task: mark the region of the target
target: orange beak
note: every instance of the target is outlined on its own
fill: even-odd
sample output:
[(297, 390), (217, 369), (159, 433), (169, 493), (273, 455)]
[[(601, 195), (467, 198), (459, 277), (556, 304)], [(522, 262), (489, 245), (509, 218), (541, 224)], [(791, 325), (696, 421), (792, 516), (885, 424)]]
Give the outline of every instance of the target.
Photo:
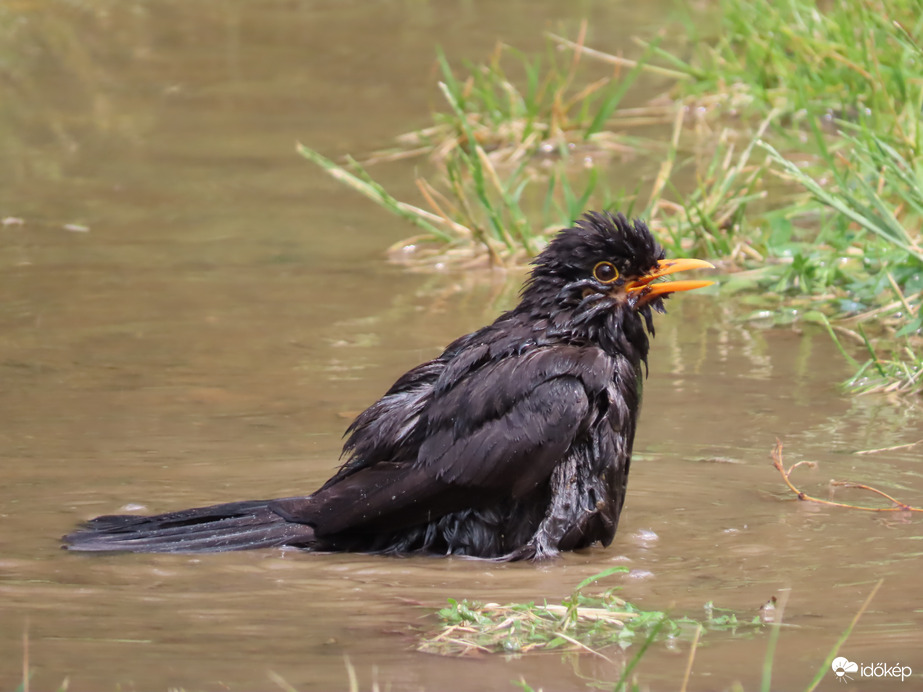
[(712, 285), (715, 281), (699, 280), (687, 280), (652, 283), (656, 280), (673, 273), (693, 269), (715, 269), (713, 265), (703, 260), (682, 258), (660, 260), (654, 270), (626, 284), (625, 291), (633, 299), (646, 302), (655, 297), (672, 293), (697, 289)]

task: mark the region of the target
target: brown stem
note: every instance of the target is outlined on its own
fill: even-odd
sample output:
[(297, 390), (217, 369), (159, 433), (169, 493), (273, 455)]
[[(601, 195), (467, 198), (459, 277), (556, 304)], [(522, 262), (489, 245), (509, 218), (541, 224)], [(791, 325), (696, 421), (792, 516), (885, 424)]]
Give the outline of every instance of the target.
[(848, 481), (832, 481), (831, 485), (859, 489), (868, 491), (883, 497), (896, 506), (883, 508), (861, 506), (821, 499), (810, 496), (797, 488), (790, 480), (790, 476), (795, 469), (802, 465), (813, 467), (817, 466), (814, 462), (804, 461), (797, 462), (786, 470), (783, 461), (782, 450), (783, 446), (781, 440), (777, 440), (771, 454), (773, 465), (781, 474), (785, 483), (797, 496), (799, 500), (809, 501), (824, 505), (871, 512), (923, 512), (923, 508), (917, 508), (901, 502), (881, 491), (867, 485)]

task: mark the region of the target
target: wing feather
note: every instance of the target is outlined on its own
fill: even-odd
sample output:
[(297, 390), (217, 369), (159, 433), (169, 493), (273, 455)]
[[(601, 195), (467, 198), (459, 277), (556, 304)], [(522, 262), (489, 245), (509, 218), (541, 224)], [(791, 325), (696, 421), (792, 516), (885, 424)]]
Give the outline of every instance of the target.
[[(427, 522), (456, 511), (489, 505), (501, 498), (519, 498), (547, 481), (578, 436), (583, 435), (599, 414), (600, 402), (613, 375), (613, 363), (599, 348), (560, 346), (542, 348), (490, 362), (459, 376), (450, 387), (444, 381), (436, 394), (415, 382), (412, 399), (415, 433), (406, 437), (419, 440), (415, 450), (407, 449), (397, 459), (363, 459), (361, 464), (354, 464), (312, 496), (279, 502), (272, 508), (290, 520), (313, 525), (318, 536), (348, 531), (384, 531)], [(383, 407), (378, 412), (395, 419), (376, 423), (388, 429), (397, 425), (399, 411)], [(391, 392), (389, 396), (408, 396), (408, 389)], [(363, 424), (375, 426), (376, 422), (370, 419)]]

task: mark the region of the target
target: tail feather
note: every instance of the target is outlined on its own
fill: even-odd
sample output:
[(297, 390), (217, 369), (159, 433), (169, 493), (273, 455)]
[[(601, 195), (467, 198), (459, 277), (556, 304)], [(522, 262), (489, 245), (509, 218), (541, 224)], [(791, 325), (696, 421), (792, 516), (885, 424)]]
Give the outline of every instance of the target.
[(84, 524), (83, 528), (64, 537), (65, 547), (70, 550), (85, 551), (155, 552), (176, 553), (218, 552), (280, 546), (311, 547), (314, 542), (314, 530), (311, 526), (288, 521), (270, 508), (275, 500), (230, 503), (191, 509), (153, 516), (116, 515), (99, 517)]

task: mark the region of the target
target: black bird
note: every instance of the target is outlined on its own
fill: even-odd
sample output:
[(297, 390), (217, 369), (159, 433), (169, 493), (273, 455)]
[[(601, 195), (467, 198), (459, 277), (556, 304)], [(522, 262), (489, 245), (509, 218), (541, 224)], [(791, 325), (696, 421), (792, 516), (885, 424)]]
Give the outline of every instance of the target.
[(303, 497), (230, 503), (151, 516), (102, 516), (62, 539), (72, 551), (213, 552), (288, 545), (309, 550), (398, 554), (450, 554), (507, 560), (540, 559), (613, 539), (624, 500), (641, 393), (642, 362), (646, 369), (653, 311), (662, 312), (666, 295), (710, 285), (708, 281), (657, 282), (661, 277), (681, 270), (713, 266), (697, 259), (664, 259), (664, 252), (643, 222), (609, 214), (587, 213), (574, 227), (561, 231), (536, 258), (518, 305), (491, 324), (456, 340), (439, 356), (410, 370), (348, 427), (342, 468), (315, 493)]

